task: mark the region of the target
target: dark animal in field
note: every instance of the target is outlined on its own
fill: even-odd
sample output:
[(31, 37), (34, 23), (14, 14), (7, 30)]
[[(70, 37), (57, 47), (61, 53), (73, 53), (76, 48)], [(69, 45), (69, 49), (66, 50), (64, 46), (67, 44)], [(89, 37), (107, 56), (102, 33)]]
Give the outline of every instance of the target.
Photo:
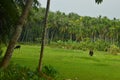
[(94, 53), (93, 50), (90, 50), (89, 53), (90, 56), (93, 56)]
[(21, 47), (22, 46), (19, 45), (15, 46), (14, 50), (15, 49), (20, 49)]

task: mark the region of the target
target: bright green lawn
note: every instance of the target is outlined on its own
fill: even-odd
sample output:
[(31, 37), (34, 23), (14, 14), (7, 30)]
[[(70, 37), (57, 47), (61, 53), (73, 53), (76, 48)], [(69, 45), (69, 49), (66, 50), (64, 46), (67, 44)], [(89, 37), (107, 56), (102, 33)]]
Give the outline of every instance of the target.
[[(44, 58), (43, 63), (45, 64), (49, 64), (53, 66), (53, 67), (59, 71), (61, 79), (57, 79), (60, 80), (66, 79), (79, 80), (120, 80), (120, 55), (114, 56), (116, 55), (110, 55), (104, 52), (99, 52), (95, 51), (95, 55), (92, 57), (89, 56), (87, 51), (73, 50), (67, 50), (63, 49), (55, 48), (46, 47), (45, 50)], [(22, 45), (22, 46), (21, 50), (16, 50), (15, 49), (14, 54), (12, 58), (12, 62), (13, 60), (14, 62), (24, 66), (24, 65), (31, 68), (32, 69), (36, 69), (36, 68), (38, 64), (40, 48), (39, 46), (34, 46)]]

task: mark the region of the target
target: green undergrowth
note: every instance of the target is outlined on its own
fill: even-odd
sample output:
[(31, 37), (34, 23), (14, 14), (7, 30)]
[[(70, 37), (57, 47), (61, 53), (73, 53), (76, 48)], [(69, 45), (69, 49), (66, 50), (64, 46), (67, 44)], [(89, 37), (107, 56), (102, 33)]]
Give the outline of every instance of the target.
[[(0, 69), (0, 80), (47, 80), (47, 78), (42, 77), (37, 70), (34, 71), (27, 67), (20, 66), (19, 64), (15, 64), (11, 63), (6, 69)], [(48, 65), (47, 67), (47, 65), (43, 67), (43, 73), (47, 75), (48, 76), (52, 77), (54, 80), (56, 77), (57, 72), (52, 66)]]

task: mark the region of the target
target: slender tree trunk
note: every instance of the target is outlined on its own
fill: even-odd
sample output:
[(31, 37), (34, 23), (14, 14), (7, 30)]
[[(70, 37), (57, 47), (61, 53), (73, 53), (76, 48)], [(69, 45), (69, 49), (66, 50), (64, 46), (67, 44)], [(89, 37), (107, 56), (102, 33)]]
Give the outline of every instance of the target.
[(25, 40), (25, 39), (27, 32), (27, 27), (25, 27), (25, 32), (24, 30), (23, 36), (21, 41), (24, 42)]
[(50, 44), (52, 40), (53, 41), (55, 31), (54, 29), (51, 33), (50, 42)]
[(16, 25), (16, 29), (13, 35), (13, 36), (10, 41), (8, 46), (4, 57), (1, 63), (0, 67), (2, 68), (6, 68), (7, 67), (12, 56), (12, 54), (14, 50), (15, 45), (18, 39), (19, 38), (22, 31), (23, 26), (26, 19), (28, 15), (28, 13), (32, 5), (33, 1), (34, 0), (27, 0), (26, 3), (25, 8), (22, 13), (21, 16)]
[(45, 35), (46, 33), (45, 38), (45, 45), (48, 45), (49, 43), (49, 29), (47, 27), (45, 33), (46, 31)]
[(50, 0), (47, 0), (46, 11), (44, 21), (44, 25), (42, 35), (41, 46), (40, 57), (39, 61), (38, 70), (41, 74), (42, 72), (42, 62), (44, 50), (45, 41), (46, 31), (47, 23), (48, 11), (49, 13)]

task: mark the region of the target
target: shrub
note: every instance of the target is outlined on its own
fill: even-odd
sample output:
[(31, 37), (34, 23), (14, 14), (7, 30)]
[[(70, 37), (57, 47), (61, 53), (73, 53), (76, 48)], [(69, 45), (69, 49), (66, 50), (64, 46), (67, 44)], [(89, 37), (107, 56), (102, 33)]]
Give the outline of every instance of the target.
[(120, 52), (120, 48), (118, 47), (114, 44), (109, 46), (111, 47), (107, 50), (110, 52), (110, 53), (116, 55)]
[(58, 72), (53, 66), (49, 65), (45, 65), (43, 68), (43, 73), (44, 73), (49, 76), (53, 78), (56, 78), (58, 73)]
[(96, 47), (94, 48), (100, 51), (104, 51), (106, 47), (108, 47), (110, 44), (109, 43), (104, 41), (105, 40), (98, 40), (100, 39), (96, 40), (94, 46)]
[[(23, 67), (19, 65), (11, 63), (6, 69), (0, 69), (0, 79), (5, 80), (47, 80), (40, 76), (40, 75), (37, 70), (35, 71), (33, 71), (26, 67)], [(54, 68), (50, 65), (47, 66), (47, 65), (43, 67), (43, 72), (48, 76), (53, 77), (51, 78), (56, 78), (57, 77), (57, 73), (58, 73), (55, 68)]]
[(33, 71), (28, 68), (20, 66), (21, 65), (14, 64), (10, 64), (7, 69), (3, 69), (5, 70), (1, 69), (0, 72), (0, 79), (5, 80), (42, 80), (39, 75), (36, 75), (36, 72)]
[(52, 44), (52, 48), (53, 46), (56, 47), (68, 49), (77, 49), (85, 51), (90, 49), (94, 49), (100, 51), (104, 51), (106, 48), (107, 47), (111, 45), (109, 43), (104, 41), (105, 40), (101, 40), (99, 39), (95, 41), (91, 41), (91, 39), (90, 38), (86, 38), (82, 41), (78, 42), (69, 40), (65, 42), (64, 42), (60, 40), (55, 43), (56, 42), (52, 42), (51, 46)]

